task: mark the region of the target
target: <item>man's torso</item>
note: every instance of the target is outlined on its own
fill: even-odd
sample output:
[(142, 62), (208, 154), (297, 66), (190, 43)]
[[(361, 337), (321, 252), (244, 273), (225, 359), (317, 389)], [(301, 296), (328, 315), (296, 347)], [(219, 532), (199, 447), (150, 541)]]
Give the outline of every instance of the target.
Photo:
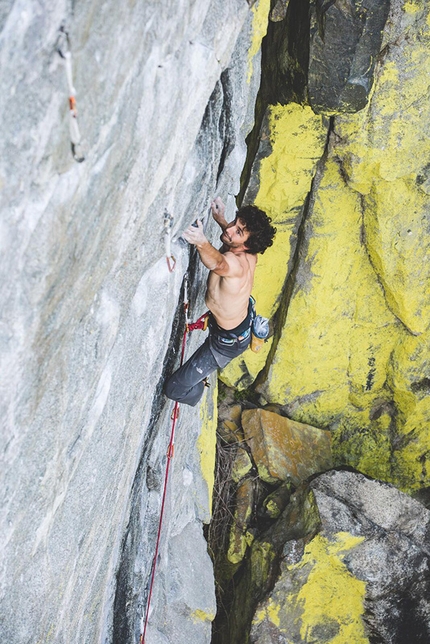
[(244, 320), (248, 313), (249, 299), (252, 289), (257, 256), (252, 254), (243, 252), (235, 255), (240, 261), (244, 269), (244, 274), (240, 277), (221, 277), (212, 272), (209, 273), (206, 295), (206, 304), (213, 315), (218, 325), (226, 330), (235, 328)]

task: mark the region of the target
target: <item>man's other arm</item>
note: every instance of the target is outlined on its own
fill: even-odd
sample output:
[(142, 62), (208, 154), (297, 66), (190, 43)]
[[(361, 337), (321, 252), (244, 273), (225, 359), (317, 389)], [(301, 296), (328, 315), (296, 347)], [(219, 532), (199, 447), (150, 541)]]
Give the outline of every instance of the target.
[(199, 254), (201, 261), (209, 270), (222, 277), (239, 277), (243, 275), (244, 269), (240, 260), (233, 253), (229, 252), (223, 254), (212, 246), (205, 236), (203, 230), (203, 226), (200, 220), (197, 220), (197, 226), (190, 226), (182, 235), (189, 243), (195, 245)]

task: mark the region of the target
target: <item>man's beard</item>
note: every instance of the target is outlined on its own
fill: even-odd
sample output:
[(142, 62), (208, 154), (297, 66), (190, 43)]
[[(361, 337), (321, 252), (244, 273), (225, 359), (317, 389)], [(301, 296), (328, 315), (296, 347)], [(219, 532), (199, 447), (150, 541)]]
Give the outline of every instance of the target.
[(230, 241), (231, 240), (228, 235), (224, 230), (220, 237), (221, 242), (225, 245), (230, 247), (234, 247), (237, 245)]

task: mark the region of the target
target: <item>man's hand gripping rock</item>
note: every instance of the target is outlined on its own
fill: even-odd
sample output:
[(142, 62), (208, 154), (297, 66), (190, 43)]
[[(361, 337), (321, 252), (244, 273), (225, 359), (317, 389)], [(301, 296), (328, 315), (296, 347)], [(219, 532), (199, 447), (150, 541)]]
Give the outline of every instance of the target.
[(203, 226), (202, 221), (198, 219), (195, 224), (191, 225), (183, 232), (182, 237), (189, 243), (196, 246), (198, 249), (205, 245), (208, 241), (203, 231)]

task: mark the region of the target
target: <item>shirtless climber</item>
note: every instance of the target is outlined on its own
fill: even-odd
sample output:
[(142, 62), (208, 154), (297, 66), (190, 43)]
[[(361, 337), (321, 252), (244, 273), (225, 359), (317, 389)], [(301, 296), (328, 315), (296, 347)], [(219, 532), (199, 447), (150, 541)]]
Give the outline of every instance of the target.
[(254, 304), (251, 293), (258, 252), (262, 253), (272, 244), (276, 229), (271, 224), (271, 220), (265, 213), (254, 206), (246, 206), (239, 209), (233, 222), (227, 223), (225, 216), (225, 206), (220, 198), (216, 198), (211, 205), (212, 216), (222, 229), (221, 239), (222, 245), (220, 250), (215, 249), (205, 237), (201, 221), (197, 220), (197, 226), (191, 226), (183, 233), (183, 237), (191, 244), (195, 245), (203, 263), (209, 270), (205, 300), (210, 313), (209, 318), (209, 336), (185, 364), (170, 376), (165, 385), (165, 393), (170, 399), (193, 406), (197, 404), (203, 394), (206, 377), (219, 368), (225, 367), (231, 360), (245, 351), (251, 341), (251, 324), (255, 315)]

